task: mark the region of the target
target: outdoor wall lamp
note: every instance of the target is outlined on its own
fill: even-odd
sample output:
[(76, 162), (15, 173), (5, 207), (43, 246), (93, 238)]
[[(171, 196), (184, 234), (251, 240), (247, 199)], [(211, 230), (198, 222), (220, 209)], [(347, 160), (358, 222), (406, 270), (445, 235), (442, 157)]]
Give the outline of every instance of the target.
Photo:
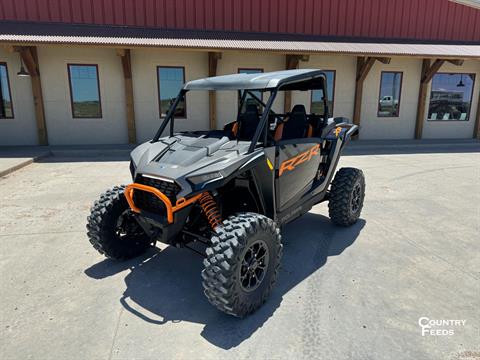
[(20, 58), (21, 62), (21, 66), (20, 70), (17, 74), (17, 76), (22, 77), (29, 77), (30, 75), (25, 69), (23, 64), (23, 60), (21, 59)]

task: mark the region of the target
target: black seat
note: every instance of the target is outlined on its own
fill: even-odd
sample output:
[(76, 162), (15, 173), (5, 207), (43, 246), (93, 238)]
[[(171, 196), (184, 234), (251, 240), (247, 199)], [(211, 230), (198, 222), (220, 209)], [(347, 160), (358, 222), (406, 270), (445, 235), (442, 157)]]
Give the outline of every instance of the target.
[(286, 140), (305, 137), (306, 132), (308, 124), (305, 106), (301, 104), (298, 104), (293, 107), (291, 112), (289, 115), (288, 120), (284, 122), (283, 126), (283, 130), (281, 140)]
[(238, 140), (251, 140), (253, 137), (257, 128), (259, 121), (259, 114), (257, 106), (253, 104), (248, 104), (246, 107), (245, 113), (240, 116), (238, 135)]

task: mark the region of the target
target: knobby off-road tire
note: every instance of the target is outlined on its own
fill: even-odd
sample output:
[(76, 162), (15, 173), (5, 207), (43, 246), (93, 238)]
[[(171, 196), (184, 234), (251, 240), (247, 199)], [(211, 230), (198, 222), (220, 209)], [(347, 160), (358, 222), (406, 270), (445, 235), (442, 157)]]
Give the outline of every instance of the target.
[(273, 220), (262, 215), (254, 213), (240, 213), (227, 219), (216, 229), (217, 235), (211, 238), (211, 247), (207, 248), (202, 275), (204, 292), (210, 303), (223, 312), (239, 317), (243, 317), (254, 312), (266, 301), (275, 283), (278, 274), (282, 252), (282, 248), (280, 231)]
[(331, 219), (336, 225), (343, 226), (349, 226), (355, 223), (358, 219), (362, 210), (365, 193), (365, 181), (363, 173), (361, 170), (354, 168), (341, 168), (336, 174), (331, 187), (328, 208), (329, 206), (329, 215)]
[(89, 240), (93, 247), (103, 255), (116, 260), (126, 260), (137, 256), (143, 253), (151, 246), (153, 242), (142, 229), (133, 217), (131, 211), (124, 195), (125, 186), (116, 186), (112, 189), (107, 191), (100, 196), (100, 199), (95, 202), (87, 219), (87, 233)]

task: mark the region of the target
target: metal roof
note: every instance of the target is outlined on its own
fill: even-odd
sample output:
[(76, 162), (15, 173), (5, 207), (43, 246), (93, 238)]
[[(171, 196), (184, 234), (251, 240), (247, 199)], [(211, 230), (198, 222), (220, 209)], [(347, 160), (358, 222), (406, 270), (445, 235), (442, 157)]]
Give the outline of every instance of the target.
[(241, 90), (239, 89), (255, 90), (272, 89), (287, 84), (308, 81), (321, 76), (323, 72), (317, 69), (297, 69), (295, 70), (288, 70), (260, 73), (252, 73), (248, 74), (244, 73), (225, 75), (195, 80), (187, 82), (184, 86), (184, 90)]
[[(259, 1), (225, 0), (85, 0), (1, 0), (0, 5), (0, 22), (7, 21), (45, 23), (55, 24), (62, 29), (61, 35), (68, 35), (65, 28), (69, 25), (87, 25), (165, 29), (189, 29), (195, 31), (213, 30), (220, 32), (261, 32), (273, 34), (299, 34), (316, 36), (370, 38), (372, 43), (378, 42), (376, 39), (397, 39), (428, 42), (433, 41), (480, 42), (480, 10), (445, 0), (320, 0), (263, 0)], [(473, 4), (474, 0), (459, 0)], [(392, 44), (402, 40), (391, 40)]]

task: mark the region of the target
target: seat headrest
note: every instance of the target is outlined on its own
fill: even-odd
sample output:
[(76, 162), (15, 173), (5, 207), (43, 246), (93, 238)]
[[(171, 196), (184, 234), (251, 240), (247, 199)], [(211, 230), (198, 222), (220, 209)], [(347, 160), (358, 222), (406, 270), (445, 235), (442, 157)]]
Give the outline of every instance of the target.
[(256, 105), (254, 104), (249, 104), (247, 105), (246, 106), (246, 111), (244, 112), (254, 112), (258, 114), (258, 109)]
[(302, 104), (297, 104), (292, 108), (291, 112), (294, 113), (305, 113), (306, 115), (306, 110), (304, 105)]

